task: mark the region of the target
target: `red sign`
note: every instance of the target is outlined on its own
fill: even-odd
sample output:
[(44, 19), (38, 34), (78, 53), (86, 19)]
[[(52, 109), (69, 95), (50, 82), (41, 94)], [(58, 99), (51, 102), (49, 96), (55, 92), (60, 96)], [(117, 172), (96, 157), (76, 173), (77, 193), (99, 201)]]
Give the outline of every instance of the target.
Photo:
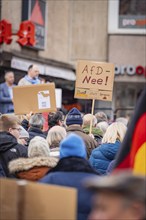
[(35, 28), (34, 24), (30, 21), (25, 21), (20, 24), (20, 28), (17, 34), (19, 37), (19, 39), (17, 41), (19, 44), (23, 46), (28, 45), (33, 46), (35, 43)]
[(12, 27), (11, 22), (10, 24), (7, 20), (3, 20), (1, 21), (0, 22), (0, 44), (4, 43), (9, 44), (11, 43), (12, 39), (11, 40), (12, 32)]
[(146, 77), (146, 67), (144, 67), (140, 65), (135, 67), (136, 66), (130, 65), (125, 66), (127, 65), (120, 65), (122, 66), (116, 65), (115, 68), (115, 74), (118, 75), (124, 75), (126, 73), (130, 76), (132, 76), (136, 74), (140, 76), (143, 75)]
[(35, 25), (30, 21), (23, 21), (20, 25), (19, 31), (15, 34), (16, 33), (12, 33), (12, 26), (10, 22), (6, 20), (2, 20), (1, 22), (0, 20), (0, 44), (6, 43), (4, 44), (10, 44), (12, 41), (12, 35), (17, 35), (18, 37), (17, 43), (18, 43), (22, 46), (34, 46), (36, 42), (35, 41)]

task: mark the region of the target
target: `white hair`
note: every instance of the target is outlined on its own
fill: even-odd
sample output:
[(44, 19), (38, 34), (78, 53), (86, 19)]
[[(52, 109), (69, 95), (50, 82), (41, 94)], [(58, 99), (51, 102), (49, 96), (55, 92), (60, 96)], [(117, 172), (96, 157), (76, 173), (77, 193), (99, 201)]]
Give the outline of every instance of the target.
[(128, 119), (123, 117), (118, 117), (120, 118), (116, 118), (116, 122), (120, 122), (124, 124), (126, 127), (128, 123)]
[(104, 121), (102, 122), (97, 123), (97, 126), (96, 127), (101, 129), (103, 132), (104, 135), (109, 125), (108, 124), (106, 121)]
[(63, 127), (59, 126), (55, 125), (57, 126), (53, 126), (48, 132), (48, 134), (46, 139), (48, 143), (49, 147), (53, 145), (59, 144), (61, 141), (61, 140), (65, 138), (67, 134), (65, 128)]
[(97, 122), (108, 121), (107, 115), (103, 112), (97, 112), (95, 115), (96, 119), (97, 117)]
[(121, 143), (123, 140), (127, 129), (126, 127), (123, 123), (119, 122), (115, 122), (110, 125), (109, 126), (106, 131), (106, 132), (103, 137), (102, 142), (103, 143), (115, 143), (118, 139)]
[(83, 117), (83, 127), (88, 126), (90, 125), (91, 119), (92, 121), (92, 125), (93, 127), (96, 126), (97, 122), (97, 120), (95, 116), (91, 114), (85, 114)]
[(28, 157), (46, 157), (50, 155), (50, 151), (47, 141), (42, 137), (37, 136), (33, 138), (30, 142), (28, 148)]

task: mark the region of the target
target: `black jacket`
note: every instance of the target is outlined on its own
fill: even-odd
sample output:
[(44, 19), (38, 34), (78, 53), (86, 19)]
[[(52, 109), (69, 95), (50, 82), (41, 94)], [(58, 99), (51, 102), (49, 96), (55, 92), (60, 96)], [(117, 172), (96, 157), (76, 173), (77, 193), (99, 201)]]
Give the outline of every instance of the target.
[(0, 164), (0, 177), (5, 177), (6, 176), (2, 167), (1, 162)]
[(46, 135), (43, 133), (41, 129), (34, 127), (30, 127), (28, 131), (29, 135), (29, 141), (36, 136), (38, 136), (42, 137), (46, 139)]
[(10, 174), (8, 168), (8, 164), (11, 160), (16, 159), (20, 157), (27, 157), (27, 147), (24, 146), (20, 144), (18, 144), (17, 139), (12, 135), (8, 132), (0, 132), (0, 163), (4, 171), (6, 176), (9, 177), (14, 177), (14, 176)]
[(29, 127), (29, 121), (25, 119), (21, 122), (22, 127), (27, 131)]

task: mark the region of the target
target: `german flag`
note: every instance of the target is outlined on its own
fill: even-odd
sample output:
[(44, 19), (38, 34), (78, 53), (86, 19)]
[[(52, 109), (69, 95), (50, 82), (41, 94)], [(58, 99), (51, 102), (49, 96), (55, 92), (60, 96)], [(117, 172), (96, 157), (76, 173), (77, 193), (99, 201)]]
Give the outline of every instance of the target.
[(129, 126), (123, 142), (119, 151), (116, 158), (115, 167), (116, 167), (115, 171), (116, 171), (120, 169), (132, 169), (135, 174), (142, 174), (146, 175), (146, 86), (140, 97), (137, 103), (133, 117)]

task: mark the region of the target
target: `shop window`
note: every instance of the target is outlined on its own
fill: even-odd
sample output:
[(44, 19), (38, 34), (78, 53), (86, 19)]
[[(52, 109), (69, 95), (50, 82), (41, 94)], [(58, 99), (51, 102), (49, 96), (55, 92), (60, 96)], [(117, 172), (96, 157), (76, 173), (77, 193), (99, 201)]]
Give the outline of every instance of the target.
[(109, 0), (109, 12), (108, 27), (109, 33), (137, 34), (146, 34), (146, 18), (145, 14), (146, 10), (146, 1), (144, 0), (120, 0), (112, 1), (114, 0)]
[(134, 88), (126, 88), (125, 90), (124, 86), (119, 86), (119, 88), (117, 88), (116, 95), (116, 109), (119, 108), (130, 108), (135, 106), (136, 98), (137, 94), (137, 90)]

